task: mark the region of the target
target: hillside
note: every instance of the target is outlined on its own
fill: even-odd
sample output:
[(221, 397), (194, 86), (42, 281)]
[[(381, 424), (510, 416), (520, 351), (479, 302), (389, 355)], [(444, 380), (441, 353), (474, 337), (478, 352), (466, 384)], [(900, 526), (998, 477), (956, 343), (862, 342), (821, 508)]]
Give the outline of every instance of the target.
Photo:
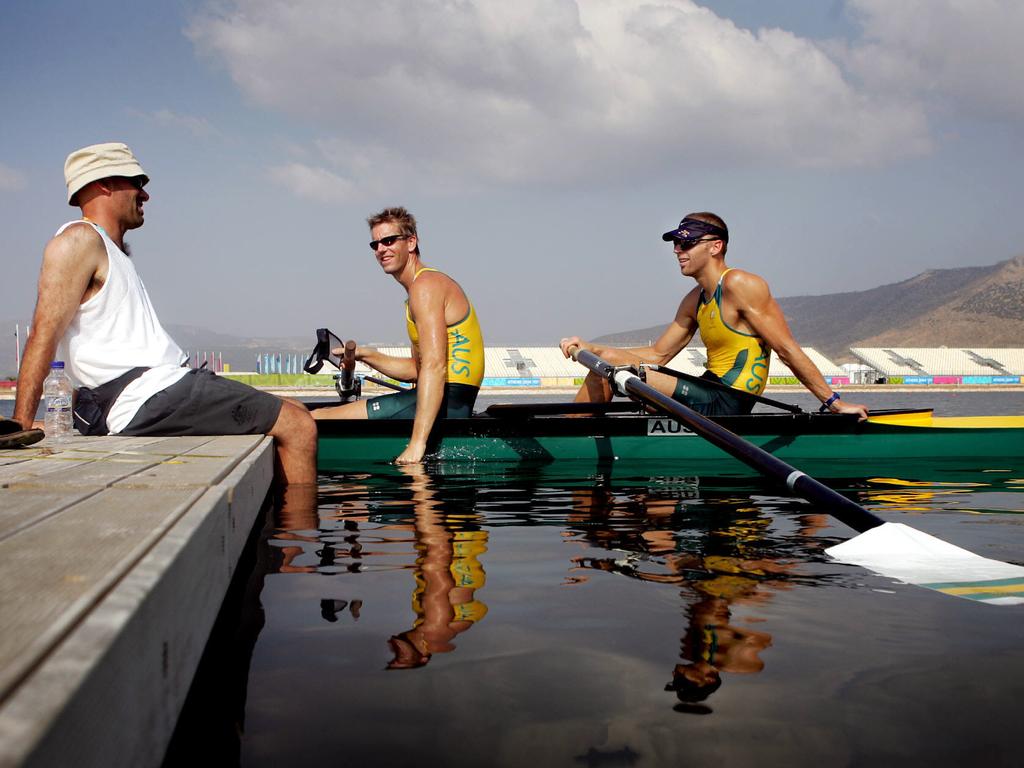
[[(945, 346), (1000, 347), (1024, 345), (1024, 255), (991, 266), (930, 270), (904, 281), (864, 291), (815, 296), (783, 297), (779, 302), (798, 341), (805, 346), (812, 346), (831, 358), (841, 362), (853, 360), (847, 349), (852, 346), (905, 346), (936, 347)], [(638, 345), (658, 336), (664, 327), (657, 326), (603, 336), (597, 341), (617, 345)]]

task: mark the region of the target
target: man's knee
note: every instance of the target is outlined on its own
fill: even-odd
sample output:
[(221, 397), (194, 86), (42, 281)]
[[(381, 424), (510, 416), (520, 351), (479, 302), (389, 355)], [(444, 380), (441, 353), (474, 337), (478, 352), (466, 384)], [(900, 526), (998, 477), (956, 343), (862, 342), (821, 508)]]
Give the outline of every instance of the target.
[(285, 400), (275, 423), (269, 434), (278, 439), (286, 441), (305, 442), (315, 442), (317, 433), (315, 421), (304, 405), (293, 401)]

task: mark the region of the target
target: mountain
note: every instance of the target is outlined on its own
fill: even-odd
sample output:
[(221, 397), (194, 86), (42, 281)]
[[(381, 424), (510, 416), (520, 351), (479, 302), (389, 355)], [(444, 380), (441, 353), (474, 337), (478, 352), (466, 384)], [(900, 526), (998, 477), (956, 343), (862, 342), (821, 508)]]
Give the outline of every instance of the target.
[[(863, 291), (816, 296), (787, 297), (778, 299), (796, 339), (804, 346), (811, 346), (840, 363), (854, 360), (848, 350), (850, 346), (961, 347), (1024, 347), (1024, 255), (989, 266), (929, 270), (907, 280)], [(621, 346), (643, 345), (658, 337), (664, 325), (602, 336), (594, 341)]]

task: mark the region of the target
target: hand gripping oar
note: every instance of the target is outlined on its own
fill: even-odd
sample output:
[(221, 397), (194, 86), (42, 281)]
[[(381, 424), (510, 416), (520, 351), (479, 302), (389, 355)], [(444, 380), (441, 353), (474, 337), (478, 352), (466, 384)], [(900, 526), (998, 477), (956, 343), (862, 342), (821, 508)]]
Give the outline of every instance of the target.
[(716, 446), (770, 478), (784, 482), (793, 493), (827, 509), (829, 514), (862, 534), (826, 550), (830, 556), (842, 562), (860, 565), (888, 577), (958, 596), (993, 604), (1024, 604), (1024, 567), (985, 558), (899, 523), (888, 523), (825, 485), (643, 382), (631, 369), (615, 367), (588, 351), (571, 346), (569, 353), (574, 359), (597, 375), (607, 379), (617, 391), (662, 411)]
[(342, 402), (347, 402), (351, 399), (360, 397), (361, 391), (361, 381), (354, 374), (356, 362), (355, 355), (357, 345), (355, 341), (349, 339), (344, 345), (339, 373), (335, 375), (335, 387)]

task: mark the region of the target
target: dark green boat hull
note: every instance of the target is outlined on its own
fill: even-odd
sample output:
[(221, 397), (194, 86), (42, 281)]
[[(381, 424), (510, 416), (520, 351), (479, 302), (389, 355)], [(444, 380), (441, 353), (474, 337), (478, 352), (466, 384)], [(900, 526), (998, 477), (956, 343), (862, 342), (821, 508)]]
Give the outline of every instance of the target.
[[(429, 452), (430, 460), (446, 462), (492, 462), (619, 461), (672, 462), (695, 474), (751, 474), (750, 468), (668, 418), (634, 414), (574, 417), (554, 416), (499, 418), (484, 416), (439, 422)], [(873, 469), (868, 474), (885, 474), (887, 465), (913, 463), (944, 464), (980, 469), (1019, 465), (1024, 457), (1024, 429), (996, 427), (950, 428), (857, 422), (855, 418), (830, 414), (803, 413), (799, 414), (757, 414), (716, 418), (718, 423), (783, 460), (807, 471), (811, 463), (818, 466)], [(406, 446), (412, 422), (397, 421), (319, 421), (319, 468), (323, 471), (342, 471), (360, 464), (392, 461)]]

